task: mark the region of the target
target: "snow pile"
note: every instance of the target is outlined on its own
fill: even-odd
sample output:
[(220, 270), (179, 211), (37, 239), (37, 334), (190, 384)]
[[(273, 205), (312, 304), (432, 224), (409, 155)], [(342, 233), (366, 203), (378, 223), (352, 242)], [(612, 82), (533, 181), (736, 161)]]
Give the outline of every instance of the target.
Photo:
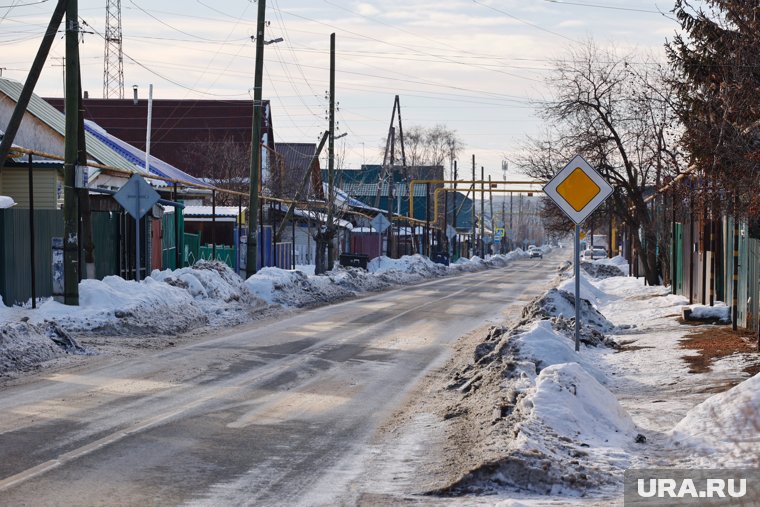
[(536, 371), (540, 371), (549, 366), (571, 362), (577, 362), (601, 383), (606, 383), (606, 376), (594, 366), (588, 355), (575, 352), (573, 342), (564, 334), (554, 329), (551, 322), (547, 320), (533, 322), (531, 326), (525, 331), (512, 336), (511, 340), (513, 344), (519, 351), (519, 356), (523, 359), (528, 359), (535, 364)]
[(723, 322), (729, 322), (731, 318), (730, 315), (730, 308), (724, 303), (717, 300), (713, 306), (709, 306), (696, 304), (694, 305), (686, 306), (690, 311), (689, 318), (699, 320), (711, 320)]
[[(606, 301), (607, 297), (605, 293), (592, 283), (585, 276), (581, 275), (580, 280), (580, 297), (592, 303), (597, 306), (602, 302)], [(556, 288), (571, 294), (574, 296), (575, 292), (575, 278), (574, 276), (560, 283), (560, 285)]]
[(635, 436), (635, 426), (629, 414), (621, 407), (616, 398), (577, 362), (555, 364), (542, 370), (536, 381), (535, 390), (520, 401), (517, 409), (528, 413), (522, 428), (524, 432), (527, 427), (545, 426), (558, 435), (565, 435), (593, 447), (605, 447), (610, 446), (625, 447)]
[[(541, 319), (550, 319), (555, 329), (562, 331), (566, 336), (574, 338), (575, 330), (575, 299), (574, 295), (566, 291), (553, 288), (531, 302), (523, 308), (522, 316), (524, 324)], [(591, 346), (606, 345), (611, 347), (614, 343), (606, 339), (605, 334), (610, 332), (616, 327), (600, 313), (588, 300), (581, 298), (580, 303), (580, 314), (581, 318), (580, 339), (582, 343)]]
[(134, 334), (153, 334), (182, 332), (192, 328), (206, 324), (208, 320), (200, 305), (195, 303), (191, 294), (187, 287), (177, 287), (148, 277), (143, 283), (125, 280), (117, 276), (109, 276), (101, 280), (82, 280), (79, 287), (80, 306), (75, 308), (50, 300), (40, 305), (39, 312), (34, 315), (35, 319), (45, 318), (56, 321), (69, 332), (79, 332), (121, 335)]
[[(631, 417), (606, 387), (610, 380), (596, 364), (617, 345), (601, 333), (615, 328), (589, 301), (582, 299), (582, 315), (581, 352), (574, 351), (574, 298), (566, 290), (550, 290), (525, 307), (522, 320), (512, 329), (495, 328), (475, 350), (474, 363), (456, 373), (450, 387), (463, 393), (462, 403), (469, 412), (491, 418), (491, 427), (484, 426), (481, 437), (484, 441), (500, 442), (494, 456), (472, 470), (450, 487), (452, 491), (465, 492), (499, 491), (505, 486), (535, 493), (576, 496), (620, 483), (625, 469), (630, 467), (632, 448), (640, 437)], [(601, 304), (616, 300), (583, 278), (584, 294)], [(487, 407), (494, 406), (492, 415)]]
[(757, 437), (760, 433), (760, 373), (729, 390), (712, 396), (692, 409), (687, 414), (671, 431), (671, 440), (675, 445), (693, 447), (708, 456), (718, 454), (724, 463), (729, 462), (731, 466), (740, 467), (758, 466), (760, 452), (760, 442)]
[(606, 258), (595, 260), (591, 264), (614, 266), (618, 268), (622, 271), (623, 275), (620, 276), (627, 276), (629, 269), (629, 263), (622, 255), (618, 255), (611, 258)]
[(428, 258), (417, 254), (409, 256), (405, 255), (398, 259), (392, 259), (386, 256), (382, 256), (372, 259), (368, 264), (367, 268), (368, 272), (378, 275), (396, 273), (401, 273), (409, 275), (416, 275), (421, 279), (432, 277), (442, 276), (446, 274), (447, 270), (446, 266), (434, 262)]
[(527, 257), (528, 253), (518, 248), (506, 254), (497, 254), (493, 255), (487, 260), (478, 256), (474, 256), (470, 258), (461, 257), (450, 266), (450, 270), (464, 272), (472, 272), (490, 268), (504, 267), (515, 259)]
[(609, 391), (577, 363), (563, 363), (544, 368), (536, 380), (535, 387), (517, 403), (514, 414), (521, 419), (516, 428), (517, 436), (510, 444), (512, 457), (502, 471), (500, 479), (513, 486), (547, 494), (575, 494), (613, 481), (630, 465), (626, 449), (635, 440), (636, 428), (631, 418)]
[(598, 260), (593, 262), (581, 262), (580, 266), (585, 272), (594, 278), (605, 278), (626, 276), (622, 269), (615, 265), (602, 263)]
[(250, 299), (251, 294), (239, 276), (226, 264), (219, 262), (198, 261), (193, 267), (187, 267), (172, 271), (167, 269), (163, 271), (155, 270), (151, 273), (151, 278), (157, 281), (164, 282), (177, 287), (185, 288), (194, 298), (219, 300), (228, 303), (234, 301), (245, 301)]
[(43, 362), (60, 357), (68, 353), (81, 354), (86, 352), (73, 339), (53, 323), (46, 323), (42, 325), (34, 325), (25, 320), (18, 322), (0, 325), (0, 376), (8, 375), (14, 372), (29, 370)]

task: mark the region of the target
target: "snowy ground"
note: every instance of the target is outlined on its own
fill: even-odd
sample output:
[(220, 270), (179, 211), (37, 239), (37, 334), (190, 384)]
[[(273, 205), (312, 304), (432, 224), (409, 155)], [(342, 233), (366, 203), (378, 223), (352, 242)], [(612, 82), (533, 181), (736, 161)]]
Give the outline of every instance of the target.
[[(471, 433), (462, 449), (452, 445), (451, 454), (476, 456), (459, 479), (437, 491), (465, 500), (490, 495), (497, 499), (516, 499), (525, 504), (569, 503), (621, 504), (623, 472), (630, 468), (712, 468), (757, 466), (760, 454), (760, 374), (750, 377), (760, 362), (754, 341), (736, 353), (725, 352), (703, 371), (693, 371), (683, 358), (700, 353), (682, 347), (682, 340), (691, 333), (710, 333), (726, 326), (689, 326), (678, 321), (687, 299), (670, 294), (667, 288), (644, 286), (644, 281), (605, 269), (611, 265), (628, 272), (621, 258), (588, 264), (581, 280), (582, 314), (581, 352), (573, 351), (574, 311), (573, 297), (574, 278), (567, 278), (523, 309), (523, 319), (511, 327), (494, 327), (475, 348), (471, 361), (458, 365), (443, 390), (448, 391), (448, 407), (443, 419), (450, 420), (449, 441), (464, 431)], [(696, 305), (695, 313), (712, 313)]]
[(211, 328), (228, 327), (253, 320), (276, 308), (296, 311), (300, 308), (340, 301), (362, 293), (384, 290), (395, 286), (417, 282), (432, 278), (504, 266), (514, 259), (527, 255), (519, 249), (506, 255), (495, 255), (486, 260), (476, 257), (464, 259), (449, 267), (434, 263), (424, 256), (416, 255), (393, 259), (382, 257), (373, 259), (366, 270), (338, 267), (324, 275), (314, 276), (314, 266), (299, 266), (299, 270), (292, 271), (266, 267), (245, 281), (224, 264), (201, 261), (192, 267), (163, 271), (155, 270), (142, 282), (128, 281), (116, 276), (109, 276), (102, 280), (83, 280), (79, 286), (80, 306), (72, 307), (47, 299), (39, 301), (37, 309), (31, 309), (31, 301), (23, 306), (5, 307), (0, 298), (0, 376), (13, 376), (45, 362), (70, 354), (97, 353), (97, 347), (82, 348), (75, 341), (81, 337), (122, 336), (125, 344), (139, 336), (158, 343), (157, 337), (171, 337), (184, 333)]

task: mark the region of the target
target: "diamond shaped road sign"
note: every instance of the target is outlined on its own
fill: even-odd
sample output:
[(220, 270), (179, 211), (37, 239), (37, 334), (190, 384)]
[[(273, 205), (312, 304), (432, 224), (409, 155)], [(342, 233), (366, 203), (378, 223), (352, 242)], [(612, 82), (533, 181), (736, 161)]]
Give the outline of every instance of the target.
[(580, 224), (613, 192), (612, 188), (601, 175), (584, 160), (581, 156), (577, 155), (544, 186), (543, 190), (565, 213), (575, 224)]
[(370, 222), (370, 223), (374, 229), (382, 233), (391, 225), (390, 221), (382, 214), (377, 214)]
[(159, 194), (139, 175), (133, 174), (127, 182), (113, 196), (122, 207), (135, 219), (139, 219), (153, 207), (160, 198)]

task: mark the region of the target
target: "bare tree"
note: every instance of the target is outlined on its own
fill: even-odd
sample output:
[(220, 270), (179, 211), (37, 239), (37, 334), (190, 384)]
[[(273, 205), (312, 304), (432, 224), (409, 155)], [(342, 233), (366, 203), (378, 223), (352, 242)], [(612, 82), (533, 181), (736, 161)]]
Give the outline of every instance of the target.
[(542, 117), (553, 126), (541, 139), (528, 139), (520, 163), (531, 176), (542, 179), (549, 179), (575, 154), (581, 153), (616, 188), (612, 196), (614, 214), (633, 231), (633, 247), (642, 263), (645, 277), (650, 284), (659, 284), (657, 247), (662, 238), (658, 237), (655, 217), (645, 200), (666, 175), (677, 173), (683, 162), (674, 147), (676, 136), (671, 132), (679, 127), (670, 98), (662, 90), (666, 68), (642, 55), (620, 57), (615, 50), (602, 50), (591, 41), (583, 45), (570, 48), (565, 57), (557, 61), (548, 82), (554, 93), (554, 100), (540, 104)]
[[(456, 131), (442, 124), (438, 124), (432, 127), (412, 126), (404, 130), (404, 150), (406, 158), (406, 165), (410, 167), (419, 166), (442, 166), (446, 160), (454, 161), (464, 146)], [(401, 137), (397, 134), (395, 138), (395, 162), (400, 162), (401, 144)], [(381, 153), (385, 154), (385, 139), (382, 140)]]
[[(216, 187), (246, 193), (248, 192), (250, 149), (228, 136), (220, 140), (215, 139), (210, 134), (207, 139), (196, 141), (185, 152), (185, 158), (187, 165), (193, 169), (192, 173), (197, 175)], [(217, 205), (232, 205), (237, 203), (237, 199), (232, 195), (224, 193), (217, 193)]]

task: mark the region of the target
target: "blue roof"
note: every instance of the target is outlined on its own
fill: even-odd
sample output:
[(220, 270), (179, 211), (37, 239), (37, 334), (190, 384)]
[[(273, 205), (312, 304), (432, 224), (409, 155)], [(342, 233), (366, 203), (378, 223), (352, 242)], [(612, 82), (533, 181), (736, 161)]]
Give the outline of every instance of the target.
[[(85, 121), (85, 130), (105, 144), (116, 153), (129, 162), (142, 169), (145, 165), (146, 154), (141, 150), (117, 138), (90, 121)], [(171, 179), (202, 186), (208, 187), (208, 184), (161, 160), (151, 156), (150, 161), (149, 172), (154, 175), (165, 178)]]

